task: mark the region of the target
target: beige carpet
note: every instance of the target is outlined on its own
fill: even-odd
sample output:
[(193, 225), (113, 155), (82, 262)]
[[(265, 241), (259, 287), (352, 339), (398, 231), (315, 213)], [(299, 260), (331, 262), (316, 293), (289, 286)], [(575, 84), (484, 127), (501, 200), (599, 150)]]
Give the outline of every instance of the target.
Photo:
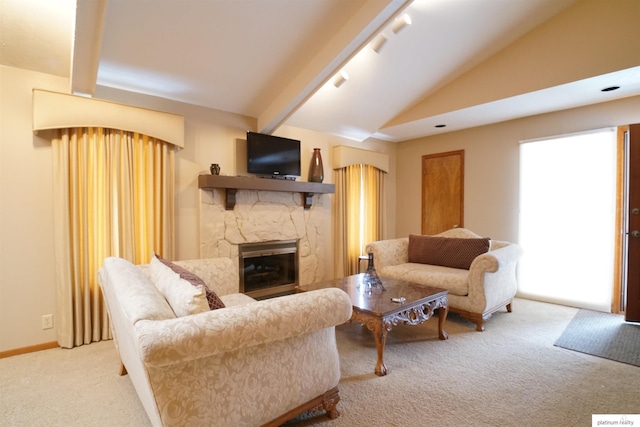
[[(332, 422), (323, 416), (288, 424), (295, 426), (405, 426), (410, 425), (443, 426), (591, 426), (591, 413), (624, 414), (640, 412), (640, 368), (560, 348), (553, 345), (578, 310), (566, 307), (519, 299), (514, 304), (514, 313), (498, 312), (491, 318), (484, 333), (475, 332), (472, 324), (454, 315), (450, 316), (446, 328), (450, 338), (446, 341), (437, 340), (437, 323), (434, 319), (417, 327), (399, 326), (390, 332), (384, 359), (390, 372), (385, 378), (373, 375), (376, 357), (375, 346), (370, 332), (356, 323), (343, 325), (336, 329), (342, 368), (340, 417)], [(102, 342), (70, 350), (55, 349), (0, 360), (0, 426), (148, 426), (149, 422), (127, 377), (117, 377), (118, 361), (112, 342)]]

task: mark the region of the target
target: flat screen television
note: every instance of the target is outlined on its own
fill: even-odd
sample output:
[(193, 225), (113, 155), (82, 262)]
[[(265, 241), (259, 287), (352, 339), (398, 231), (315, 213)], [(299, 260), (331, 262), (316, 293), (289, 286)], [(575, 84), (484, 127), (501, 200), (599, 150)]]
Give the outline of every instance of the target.
[(301, 176), (301, 160), (300, 141), (292, 139), (248, 131), (247, 134), (247, 172), (253, 174), (263, 177), (279, 178), (286, 179), (294, 179)]

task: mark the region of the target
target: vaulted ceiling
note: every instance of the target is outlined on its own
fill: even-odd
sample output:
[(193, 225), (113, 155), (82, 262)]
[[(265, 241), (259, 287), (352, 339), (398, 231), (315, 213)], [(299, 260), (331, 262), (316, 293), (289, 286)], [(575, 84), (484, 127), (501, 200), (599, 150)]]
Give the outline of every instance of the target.
[[(259, 132), (274, 133), (284, 124), (360, 140), (370, 137), (398, 141), (640, 94), (640, 2), (633, 0), (608, 1), (604, 0), (239, 0), (77, 0), (3, 0), (0, 7), (0, 64), (71, 78), (71, 92), (91, 95), (100, 87), (110, 87), (160, 97), (257, 118)], [(412, 23), (398, 30), (395, 21), (407, 13)], [(334, 84), (335, 75), (345, 71), (349, 77), (339, 88)], [(387, 40), (376, 53), (370, 45), (377, 40)], [(601, 88), (619, 86), (618, 90), (602, 93)]]

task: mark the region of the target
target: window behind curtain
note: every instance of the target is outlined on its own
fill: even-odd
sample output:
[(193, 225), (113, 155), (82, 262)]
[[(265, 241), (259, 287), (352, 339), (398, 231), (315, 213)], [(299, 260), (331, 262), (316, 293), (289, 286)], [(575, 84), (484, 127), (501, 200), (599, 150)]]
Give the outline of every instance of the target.
[(336, 268), (338, 277), (357, 274), (359, 256), (364, 254), (365, 246), (370, 242), (382, 239), (383, 230), (384, 172), (370, 165), (354, 164), (336, 171), (336, 246)]

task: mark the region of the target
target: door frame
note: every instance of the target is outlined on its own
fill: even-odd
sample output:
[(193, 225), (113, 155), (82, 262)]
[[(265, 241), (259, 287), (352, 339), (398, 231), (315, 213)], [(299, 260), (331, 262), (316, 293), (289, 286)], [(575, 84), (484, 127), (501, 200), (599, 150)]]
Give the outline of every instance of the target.
[(628, 128), (627, 137), (625, 141), (625, 168), (626, 185), (624, 192), (624, 201), (623, 205), (625, 210), (623, 218), (623, 246), (624, 250), (622, 254), (623, 262), (622, 266), (627, 268), (622, 275), (623, 280), (621, 284), (624, 290), (624, 313), (626, 322), (640, 322), (640, 265), (637, 261), (640, 257), (640, 237), (632, 234), (640, 229), (640, 213), (634, 211), (640, 208), (640, 124), (630, 124)]
[(625, 184), (626, 156), (625, 140), (629, 131), (629, 126), (617, 126), (617, 151), (616, 168), (617, 172), (616, 183), (616, 219), (615, 228), (616, 230), (614, 248), (614, 271), (613, 292), (611, 304), (611, 312), (615, 314), (624, 314), (625, 308), (624, 298), (625, 288), (623, 284), (625, 281), (623, 276), (624, 272), (623, 265), (626, 257), (624, 239), (625, 198), (626, 182)]
[[(618, 153), (617, 157), (616, 210), (616, 227), (614, 284), (611, 311), (612, 313), (625, 315), (626, 322), (640, 322), (640, 275), (637, 263), (631, 264), (630, 260), (634, 255), (637, 259), (638, 243), (631, 235), (632, 229), (638, 229), (640, 224), (636, 216), (631, 213), (632, 206), (640, 206), (638, 195), (632, 192), (632, 186), (635, 191), (640, 183), (640, 124), (618, 126), (617, 143)], [(629, 308), (630, 299), (633, 305)]]

